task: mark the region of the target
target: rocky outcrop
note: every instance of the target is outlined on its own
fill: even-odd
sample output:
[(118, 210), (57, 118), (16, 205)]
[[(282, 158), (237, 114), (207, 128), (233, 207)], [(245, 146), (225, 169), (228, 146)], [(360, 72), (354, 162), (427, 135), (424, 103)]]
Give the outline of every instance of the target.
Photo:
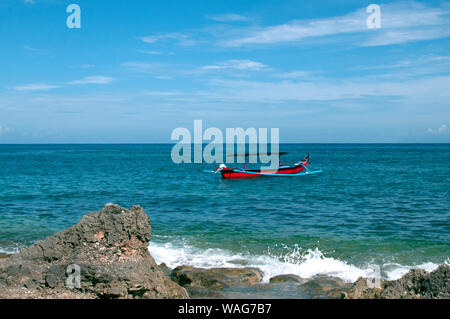
[(165, 275), (166, 273), (166, 276), (170, 277), (171, 274), (173, 269), (169, 267), (164, 263), (159, 264), (158, 266)]
[(0, 298), (188, 298), (186, 290), (171, 280), (161, 271), (148, 251), (148, 246), (151, 235), (151, 228), (148, 216), (140, 206), (134, 206), (127, 210), (117, 205), (109, 204), (100, 211), (90, 213), (82, 217), (80, 223), (22, 250), (9, 258), (0, 260)]
[(340, 299), (344, 297), (346, 292), (352, 285), (339, 278), (323, 275), (318, 275), (313, 277), (309, 281), (297, 287), (306, 293), (313, 298), (325, 298)]
[(361, 277), (357, 279), (357, 280), (344, 296), (344, 298), (349, 299), (378, 299), (382, 291), (385, 284), (385, 282), (381, 283), (381, 288), (370, 288), (367, 284), (367, 279), (365, 278)]
[(191, 296), (200, 297), (221, 297), (221, 290), (234, 286), (249, 286), (261, 282), (264, 273), (260, 270), (255, 268), (197, 268), (190, 266), (179, 266), (174, 269), (171, 274), (171, 279), (187, 289)]
[(293, 274), (281, 274), (283, 275), (278, 275), (270, 278), (269, 282), (272, 283), (283, 283), (287, 282), (298, 283), (304, 283), (309, 280)]
[(367, 286), (367, 280), (363, 278), (358, 279), (347, 293), (345, 298), (352, 299), (450, 299), (450, 266), (445, 263), (433, 271), (429, 272), (419, 269), (413, 269), (399, 279), (392, 281), (386, 281), (382, 283), (380, 288), (372, 288)]

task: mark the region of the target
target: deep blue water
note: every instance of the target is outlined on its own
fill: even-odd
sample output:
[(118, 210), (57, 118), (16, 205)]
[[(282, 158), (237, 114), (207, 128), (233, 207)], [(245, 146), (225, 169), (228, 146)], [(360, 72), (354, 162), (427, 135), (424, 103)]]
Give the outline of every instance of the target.
[(0, 252), (13, 251), (76, 223), (84, 213), (100, 209), (110, 201), (126, 207), (139, 203), (151, 218), (153, 236), (150, 250), (157, 260), (173, 265), (184, 263), (206, 266), (221, 265), (257, 265), (270, 274), (292, 272), (305, 276), (321, 273), (332, 273), (352, 281), (364, 271), (369, 263), (381, 264), (385, 277), (397, 277), (413, 266), (432, 268), (450, 259), (450, 144), (283, 144), (279, 150), (289, 152), (282, 162), (296, 162), (309, 152), (313, 169), (323, 169), (322, 174), (300, 177), (270, 177), (251, 180), (222, 180), (219, 175), (203, 173), (203, 169), (214, 169), (214, 164), (173, 164), (170, 157), (171, 145), (149, 145), (0, 145)]

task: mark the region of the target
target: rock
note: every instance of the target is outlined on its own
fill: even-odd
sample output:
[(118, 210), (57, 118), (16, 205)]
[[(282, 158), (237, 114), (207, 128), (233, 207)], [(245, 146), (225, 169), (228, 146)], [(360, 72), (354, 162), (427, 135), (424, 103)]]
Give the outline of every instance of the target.
[(340, 299), (344, 297), (346, 291), (350, 289), (351, 286), (352, 285), (339, 278), (323, 275), (317, 275), (307, 282), (297, 287), (314, 298), (336, 298)]
[(283, 275), (278, 275), (270, 278), (269, 282), (272, 283), (282, 283), (287, 282), (304, 283), (309, 280), (302, 278), (296, 275), (292, 274), (281, 274)]
[(173, 269), (169, 267), (164, 263), (161, 263), (161, 264), (157, 266), (162, 270), (165, 275), (170, 277), (171, 274)]
[(380, 298), (385, 299), (421, 299), (422, 282), (427, 278), (429, 274), (425, 270), (419, 269), (413, 269), (399, 279), (394, 281), (386, 282), (385, 286), (383, 290), (380, 295)]
[(5, 259), (10, 257), (12, 255), (8, 254), (0, 253), (0, 259)]
[[(368, 287), (367, 283), (367, 279), (362, 277), (359, 277), (355, 283), (353, 285), (348, 291), (345, 296), (346, 299), (378, 299), (383, 289), (381, 288), (372, 288)], [(382, 288), (384, 285), (384, 283), (382, 283)]]
[(447, 264), (443, 264), (435, 270), (430, 273), (429, 277), (422, 282), (423, 298), (442, 299), (450, 299), (450, 266)]
[(380, 298), (387, 299), (420, 299), (424, 298), (429, 299), (446, 299), (450, 298), (450, 265), (443, 264), (437, 268), (437, 269), (430, 273), (420, 269), (413, 269), (399, 279), (394, 281), (387, 282), (385, 287), (380, 296)]
[(148, 246), (151, 235), (151, 226), (147, 215), (140, 206), (134, 206), (127, 210), (117, 205), (109, 204), (100, 211), (87, 214), (74, 226), (23, 249), (9, 258), (0, 260), (0, 298), (188, 298), (187, 291), (171, 280), (161, 271), (148, 251)]
[(187, 289), (191, 295), (195, 296), (212, 297), (216, 298), (220, 296), (220, 290), (233, 286), (247, 286), (261, 282), (264, 273), (260, 270), (255, 268), (211, 268), (207, 269), (203, 268), (197, 268), (190, 266), (178, 266), (172, 272), (171, 279)]
[(352, 299), (421, 299), (425, 298), (430, 299), (450, 299), (450, 265), (443, 264), (431, 273), (420, 269), (412, 269), (398, 280), (381, 282), (381, 288), (371, 288), (367, 287), (367, 280), (361, 277), (354, 284), (347, 294), (345, 298)]

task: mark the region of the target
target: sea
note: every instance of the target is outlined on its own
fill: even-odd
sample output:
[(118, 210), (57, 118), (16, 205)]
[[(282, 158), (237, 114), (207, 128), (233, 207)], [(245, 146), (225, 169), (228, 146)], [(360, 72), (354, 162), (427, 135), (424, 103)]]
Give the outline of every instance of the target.
[(377, 272), (385, 279), (397, 279), (413, 267), (431, 271), (441, 264), (450, 262), (450, 144), (280, 144), (280, 151), (289, 152), (281, 158), (283, 163), (295, 163), (310, 153), (310, 165), (323, 173), (306, 176), (286, 177), (269, 177), (241, 180), (222, 180), (219, 174), (205, 173), (219, 164), (174, 163), (171, 158), (172, 144), (125, 144), (89, 145), (75, 144), (71, 145), (0, 145), (0, 253), (13, 253), (35, 242), (77, 223), (85, 213), (102, 209), (106, 203), (116, 203), (127, 208), (136, 204), (143, 207), (151, 220), (152, 234), (149, 250), (158, 263), (164, 262), (170, 267), (189, 265), (200, 267), (257, 267), (264, 271), (264, 281), (278, 274), (294, 274), (307, 278), (322, 274), (339, 277), (353, 283), (359, 276), (370, 276)]

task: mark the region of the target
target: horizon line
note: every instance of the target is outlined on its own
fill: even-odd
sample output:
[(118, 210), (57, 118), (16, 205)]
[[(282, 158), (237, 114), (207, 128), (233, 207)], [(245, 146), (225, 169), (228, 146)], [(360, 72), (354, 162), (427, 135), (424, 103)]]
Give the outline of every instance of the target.
[[(0, 143), (0, 146), (7, 145), (174, 145), (179, 144), (174, 142), (110, 142), (94, 142), (90, 143)], [(282, 142), (278, 143), (279, 145), (286, 144), (450, 144), (450, 140), (449, 142)], [(182, 143), (187, 144), (195, 145), (200, 143)], [(211, 143), (201, 143), (202, 145), (207, 145)], [(266, 145), (271, 145), (271, 143), (267, 143)], [(249, 145), (249, 143), (245, 143), (245, 145)], [(221, 144), (226, 145), (226, 142)], [(234, 144), (239, 145), (238, 142)]]

